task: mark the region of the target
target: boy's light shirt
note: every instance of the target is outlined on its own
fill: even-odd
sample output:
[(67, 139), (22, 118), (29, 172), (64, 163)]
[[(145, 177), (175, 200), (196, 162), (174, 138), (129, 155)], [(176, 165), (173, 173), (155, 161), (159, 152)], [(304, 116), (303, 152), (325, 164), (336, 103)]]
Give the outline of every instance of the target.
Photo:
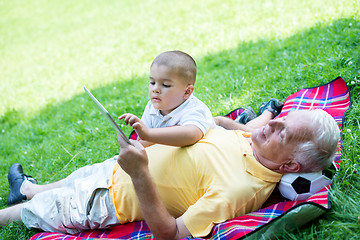
[(141, 120), (142, 120), (147, 127), (152, 128), (160, 128), (172, 126), (195, 125), (203, 132), (204, 136), (208, 130), (215, 127), (216, 125), (213, 119), (211, 112), (207, 106), (195, 96), (191, 95), (187, 100), (175, 109), (170, 113), (164, 116), (160, 112), (159, 110), (154, 108), (150, 100), (145, 109)]

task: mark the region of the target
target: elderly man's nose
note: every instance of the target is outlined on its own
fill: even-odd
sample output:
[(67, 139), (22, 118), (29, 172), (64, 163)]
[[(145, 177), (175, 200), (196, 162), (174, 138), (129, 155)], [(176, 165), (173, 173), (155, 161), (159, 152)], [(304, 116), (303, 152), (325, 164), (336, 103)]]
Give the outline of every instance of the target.
[(274, 131), (279, 127), (281, 127), (282, 123), (282, 122), (277, 119), (275, 120), (270, 120), (269, 123), (268, 123), (271, 130)]

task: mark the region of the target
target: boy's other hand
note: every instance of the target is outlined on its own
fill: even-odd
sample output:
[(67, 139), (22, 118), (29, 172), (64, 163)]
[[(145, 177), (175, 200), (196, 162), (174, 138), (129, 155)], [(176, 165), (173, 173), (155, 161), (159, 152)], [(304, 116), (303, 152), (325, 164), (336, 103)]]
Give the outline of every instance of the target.
[(140, 139), (145, 140), (149, 141), (148, 140), (149, 136), (149, 128), (141, 121), (134, 123), (132, 126), (135, 131)]
[(143, 140), (147, 140), (149, 133), (148, 129), (145, 124), (141, 121), (141, 119), (136, 116), (136, 115), (128, 113), (124, 114), (119, 117), (119, 120), (123, 119), (124, 120), (126, 125), (129, 125), (133, 127), (133, 128), (136, 132), (139, 138)]
[(135, 115), (133, 114), (128, 113), (124, 114), (117, 118), (120, 119), (118, 120), (124, 119), (126, 125), (134, 126), (133, 125), (134, 123), (142, 121), (139, 119), (141, 118), (139, 118)]

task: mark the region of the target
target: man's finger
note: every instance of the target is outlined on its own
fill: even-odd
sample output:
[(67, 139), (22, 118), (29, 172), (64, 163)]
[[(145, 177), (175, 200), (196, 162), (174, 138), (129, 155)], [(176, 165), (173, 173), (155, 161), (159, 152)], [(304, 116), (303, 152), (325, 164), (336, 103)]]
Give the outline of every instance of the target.
[(129, 146), (130, 144), (124, 139), (123, 138), (121, 134), (117, 134), (117, 136), (118, 142), (121, 148), (124, 148)]

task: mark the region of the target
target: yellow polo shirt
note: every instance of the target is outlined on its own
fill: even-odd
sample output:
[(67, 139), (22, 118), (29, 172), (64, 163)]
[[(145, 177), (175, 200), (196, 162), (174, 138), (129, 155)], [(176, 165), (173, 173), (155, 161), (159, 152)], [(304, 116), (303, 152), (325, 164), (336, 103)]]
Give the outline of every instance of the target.
[[(174, 147), (162, 145), (154, 145), (146, 149), (149, 159), (149, 168), (160, 195), (169, 213), (176, 218), (182, 215), (186, 226), (194, 237), (202, 237), (208, 235), (215, 224), (259, 209), (269, 196), (280, 179), (282, 175), (266, 168), (254, 158), (251, 147), (241, 131), (230, 131), (217, 128), (209, 131), (204, 138), (194, 145), (187, 147)], [(123, 223), (135, 221), (143, 219), (135, 192), (130, 178), (116, 163), (112, 178), (109, 183), (109, 187), (119, 221)]]

